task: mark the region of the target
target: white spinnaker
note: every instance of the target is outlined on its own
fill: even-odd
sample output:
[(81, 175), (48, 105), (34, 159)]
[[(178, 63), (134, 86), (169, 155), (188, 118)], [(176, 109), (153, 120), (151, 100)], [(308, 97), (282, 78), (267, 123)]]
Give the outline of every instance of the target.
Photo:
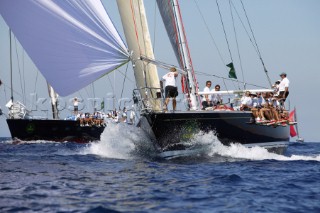
[(59, 95), (66, 96), (82, 88), (125, 63), (129, 61), (129, 55), (127, 49), (104, 8), (100, 0), (0, 0), (0, 13), (39, 70)]

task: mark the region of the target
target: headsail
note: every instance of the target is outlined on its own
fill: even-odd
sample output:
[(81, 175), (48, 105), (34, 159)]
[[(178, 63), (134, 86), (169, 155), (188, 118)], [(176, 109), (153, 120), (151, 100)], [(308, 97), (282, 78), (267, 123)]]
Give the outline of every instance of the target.
[(64, 96), (68, 95), (82, 88), (96, 80), (102, 76), (129, 61), (129, 55), (126, 47), (105, 10), (101, 2), (97, 0), (54, 0), (50, 1), (44, 0), (25, 0), (21, 1), (13, 0), (0, 0), (0, 13), (28, 54), (45, 78), (56, 91), (59, 95)]

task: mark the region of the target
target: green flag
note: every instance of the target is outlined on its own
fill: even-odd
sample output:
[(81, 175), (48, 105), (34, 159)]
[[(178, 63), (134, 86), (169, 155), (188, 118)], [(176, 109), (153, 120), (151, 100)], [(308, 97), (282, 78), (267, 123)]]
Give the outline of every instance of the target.
[(233, 78), (237, 79), (236, 72), (235, 74), (235, 69), (233, 63), (232, 62), (226, 65), (226, 66), (230, 68), (229, 75), (228, 76), (229, 78)]
[(101, 111), (103, 109), (104, 111), (104, 99), (101, 103)]

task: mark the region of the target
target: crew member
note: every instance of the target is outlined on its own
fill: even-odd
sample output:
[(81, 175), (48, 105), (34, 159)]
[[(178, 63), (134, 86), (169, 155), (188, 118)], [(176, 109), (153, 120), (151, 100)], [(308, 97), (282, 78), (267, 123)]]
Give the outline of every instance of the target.
[(170, 72), (169, 72), (162, 77), (162, 78), (165, 82), (165, 102), (163, 108), (166, 112), (168, 110), (167, 106), (169, 102), (170, 98), (172, 98), (173, 111), (174, 110), (176, 110), (176, 96), (178, 96), (178, 91), (176, 85), (176, 78), (178, 75), (176, 68), (172, 67), (171, 69), (170, 67)]
[[(212, 107), (213, 105), (211, 99), (211, 95), (207, 94), (206, 93), (203, 97), (202, 102), (202, 109), (204, 110), (208, 107)], [(206, 81), (206, 85), (203, 91), (204, 92), (210, 92), (210, 88), (212, 83), (211, 81)]]

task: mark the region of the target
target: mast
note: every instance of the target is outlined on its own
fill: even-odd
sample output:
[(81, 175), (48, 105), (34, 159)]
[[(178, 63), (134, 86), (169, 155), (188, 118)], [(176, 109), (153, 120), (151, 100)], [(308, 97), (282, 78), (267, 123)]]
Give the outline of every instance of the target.
[(196, 87), (195, 82), (193, 77), (191, 61), (190, 57), (188, 57), (189, 55), (187, 44), (184, 32), (181, 15), (180, 12), (178, 2), (177, 0), (173, 0), (173, 11), (175, 19), (176, 19), (178, 35), (180, 43), (181, 49), (181, 53), (186, 71), (187, 72), (187, 76), (189, 83), (189, 92), (191, 103), (191, 110), (195, 110), (199, 109), (199, 106), (196, 95)]
[(10, 84), (11, 90), (11, 101), (13, 104), (13, 77), (12, 62), (12, 36), (11, 29), (9, 30), (10, 46), (10, 76), (11, 84), (10, 82), (11, 86)]
[(47, 82), (48, 90), (49, 95), (51, 99), (51, 103), (52, 109), (53, 119), (59, 119), (59, 113), (57, 108), (58, 102), (57, 97), (58, 99), (58, 95), (54, 90), (51, 85)]
[[(158, 94), (160, 93), (160, 84), (157, 69), (155, 65), (138, 60), (141, 56), (145, 56), (149, 58), (154, 59), (154, 55), (149, 31), (147, 21), (145, 9), (144, 4), (142, 0), (136, 0), (132, 1), (124, 0), (117, 0), (118, 8), (120, 14), (123, 27), (127, 43), (129, 48), (129, 52), (133, 51), (132, 52), (132, 60), (137, 89), (139, 89), (142, 100), (148, 100), (144, 102), (145, 106), (150, 107), (154, 110), (160, 110), (160, 100)], [(149, 88), (159, 88), (159, 89), (147, 89)]]

